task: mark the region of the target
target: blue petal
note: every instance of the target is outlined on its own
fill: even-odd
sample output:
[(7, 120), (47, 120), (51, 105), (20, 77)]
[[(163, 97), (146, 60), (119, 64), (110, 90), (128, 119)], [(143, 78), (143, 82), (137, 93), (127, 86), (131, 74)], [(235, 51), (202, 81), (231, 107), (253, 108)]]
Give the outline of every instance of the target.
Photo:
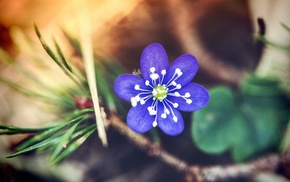
[(130, 101), (132, 96), (133, 97), (136, 96), (140, 91), (135, 90), (134, 87), (136, 84), (140, 85), (141, 88), (148, 88), (144, 83), (144, 79), (143, 79), (138, 76), (130, 74), (122, 74), (115, 80), (114, 87), (115, 93), (122, 99), (126, 101)]
[(129, 127), (130, 128), (134, 131), (139, 133), (143, 133), (149, 131), (153, 126), (153, 122), (155, 118), (155, 116), (153, 116), (149, 115), (148, 109), (146, 108), (152, 104), (148, 101), (143, 105), (138, 104), (137, 106), (131, 108), (127, 116), (127, 123)]
[(151, 75), (150, 69), (151, 67), (155, 67), (156, 71), (154, 72), (160, 75), (161, 71), (164, 69), (166, 70), (168, 66), (168, 62), (169, 63), (167, 55), (162, 45), (157, 43), (153, 43), (153, 44), (148, 45), (144, 50), (141, 57), (140, 62), (140, 67), (143, 78), (147, 80), (151, 80), (150, 77), (150, 73)]
[(186, 100), (180, 97), (172, 96), (168, 96), (167, 99), (174, 103), (178, 103), (179, 105), (177, 109), (181, 111), (192, 112), (200, 109), (206, 106), (208, 102), (210, 97), (208, 91), (202, 86), (198, 84), (192, 82), (184, 86), (179, 90), (175, 90), (181, 94), (179, 95), (183, 95), (187, 92), (190, 93), (190, 96), (191, 97), (187, 98), (192, 100), (192, 103), (190, 104), (186, 103)]
[[(162, 119), (160, 111), (158, 114), (158, 125), (161, 130), (168, 135), (173, 136), (179, 135), (184, 129), (184, 122), (182, 116), (179, 111), (173, 108), (172, 109), (172, 110), (174, 114), (177, 118), (178, 119), (176, 123), (173, 119), (173, 116), (172, 111), (169, 115), (168, 114), (166, 118), (163, 118)], [(159, 108), (159, 111), (163, 110), (163, 108)]]
[(176, 69), (179, 68), (182, 72), (183, 73), (176, 81), (176, 83), (183, 85), (185, 85), (191, 81), (196, 74), (198, 70), (199, 66), (197, 61), (195, 57), (193, 55), (189, 54), (186, 54), (182, 55), (175, 60), (168, 69), (167, 72), (164, 83), (167, 83), (172, 77)]

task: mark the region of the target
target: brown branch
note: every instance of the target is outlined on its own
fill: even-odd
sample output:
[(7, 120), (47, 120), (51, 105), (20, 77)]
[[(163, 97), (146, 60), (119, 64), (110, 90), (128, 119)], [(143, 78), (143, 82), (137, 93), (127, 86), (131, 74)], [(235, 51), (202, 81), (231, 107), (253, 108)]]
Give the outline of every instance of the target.
[(160, 145), (152, 143), (149, 139), (141, 135), (136, 133), (129, 128), (127, 126), (118, 116), (114, 115), (108, 120), (109, 125), (116, 129), (118, 132), (125, 136), (132, 142), (141, 149), (145, 151), (151, 156), (153, 156), (159, 158), (167, 164), (177, 169), (177, 170), (187, 172), (187, 170), (189, 170), (188, 166), (189, 166), (187, 163), (181, 160), (167, 152), (162, 149)]
[(238, 177), (248, 177), (260, 171), (275, 171), (280, 163), (280, 158), (277, 154), (273, 154), (271, 155), (265, 156), (254, 161), (248, 163), (242, 164), (227, 165), (225, 166), (220, 165), (207, 167), (201, 167), (197, 170), (198, 167), (196, 165), (194, 168), (193, 174), (197, 180), (198, 181), (212, 181), (223, 180)]
[(118, 131), (118, 132), (126, 137), (138, 147), (148, 153), (148, 155), (158, 158), (166, 164), (187, 175), (190, 176), (192, 180), (201, 182), (206, 181), (214, 181), (228, 179), (238, 177), (244, 177), (251, 176), (260, 171), (275, 171), (283, 162), (283, 165), (290, 165), (290, 150), (282, 157), (277, 154), (268, 155), (248, 163), (241, 164), (225, 165), (226, 166), (218, 165), (205, 167), (196, 165), (190, 165), (186, 162), (171, 154), (164, 150), (163, 150), (161, 146), (152, 142), (147, 138), (141, 135), (136, 133), (129, 128), (127, 126), (117, 115), (113, 115), (107, 120), (109, 125)]

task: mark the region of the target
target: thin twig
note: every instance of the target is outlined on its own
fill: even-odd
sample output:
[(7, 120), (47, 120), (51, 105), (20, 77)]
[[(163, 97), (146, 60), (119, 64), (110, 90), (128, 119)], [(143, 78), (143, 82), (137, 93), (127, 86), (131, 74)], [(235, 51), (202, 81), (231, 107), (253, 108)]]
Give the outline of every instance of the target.
[(265, 156), (254, 161), (247, 163), (241, 164), (225, 165), (227, 166), (217, 165), (208, 167), (204, 167), (192, 166), (192, 173), (196, 180), (199, 181), (218, 181), (227, 179), (231, 179), (239, 177), (249, 177), (260, 171), (272, 171), (272, 172), (276, 170), (280, 162), (280, 156), (276, 154), (272, 154), (272, 155)]
[(117, 115), (112, 115), (108, 120), (108, 124), (115, 129), (121, 134), (128, 138), (132, 143), (141, 149), (148, 153), (148, 155), (155, 157), (159, 159), (169, 166), (173, 167), (178, 171), (182, 172), (190, 176), (192, 180), (201, 182), (208, 181), (215, 181), (229, 179), (239, 177), (247, 177), (251, 176), (260, 171), (275, 171), (282, 162), (285, 163), (285, 161), (290, 164), (290, 150), (282, 157), (277, 154), (272, 154), (247, 163), (242, 164), (224, 165), (218, 165), (203, 167), (205, 166), (194, 165), (190, 165), (184, 161), (162, 149), (162, 147), (152, 142), (147, 138), (141, 135), (136, 133), (129, 128), (127, 126)]
[(129, 128), (127, 126), (118, 116), (112, 114), (111, 118), (108, 119), (108, 123), (113, 127), (119, 132), (126, 137), (142, 150), (147, 151), (150, 156), (158, 157), (159, 158), (166, 163), (180, 171), (185, 171), (186, 173), (188, 169), (189, 171), (189, 166), (186, 162), (181, 160), (162, 149), (160, 145), (152, 143), (149, 139), (141, 135), (136, 133)]

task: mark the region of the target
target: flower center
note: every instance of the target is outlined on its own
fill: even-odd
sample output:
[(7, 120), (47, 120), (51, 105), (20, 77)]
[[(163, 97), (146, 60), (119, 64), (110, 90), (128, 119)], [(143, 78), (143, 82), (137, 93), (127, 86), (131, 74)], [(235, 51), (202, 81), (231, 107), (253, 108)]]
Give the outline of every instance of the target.
[(154, 98), (153, 98), (154, 100), (157, 99), (160, 101), (161, 101), (167, 97), (168, 88), (164, 85), (159, 85), (158, 83), (158, 86), (153, 89), (152, 93)]
[[(192, 103), (190, 92), (186, 92), (183, 94), (180, 93), (180, 89), (182, 88), (182, 84), (178, 83), (178, 78), (180, 78), (183, 73), (180, 68), (175, 68), (173, 75), (165, 80), (165, 76), (168, 70), (161, 70), (160, 74), (155, 73), (156, 70), (155, 67), (151, 67), (150, 70), (151, 74), (149, 75), (151, 80), (145, 80), (145, 86), (141, 86), (138, 84), (134, 85), (134, 90), (139, 91), (137, 95), (131, 97), (131, 103), (133, 107), (136, 107), (138, 103), (143, 106), (147, 101), (152, 100), (151, 104), (146, 107), (150, 116), (154, 116), (154, 120), (152, 122), (153, 127), (156, 127), (158, 124), (157, 119), (158, 115), (165, 120), (169, 115), (173, 120), (174, 122), (178, 122), (178, 117), (174, 114), (175, 109), (179, 107), (179, 103), (175, 102), (172, 102), (170, 98), (167, 98), (167, 96), (173, 97), (177, 97), (181, 98), (185, 100), (188, 105)], [(157, 110), (161, 108), (163, 110)]]

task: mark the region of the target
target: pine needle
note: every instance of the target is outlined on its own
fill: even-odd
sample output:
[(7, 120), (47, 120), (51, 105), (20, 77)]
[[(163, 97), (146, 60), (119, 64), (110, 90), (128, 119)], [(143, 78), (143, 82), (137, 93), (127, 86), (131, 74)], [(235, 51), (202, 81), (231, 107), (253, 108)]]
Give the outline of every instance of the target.
[(80, 29), (80, 37), (81, 49), (84, 61), (85, 69), (92, 100), (94, 107), (95, 114), (98, 133), (98, 135), (104, 147), (108, 145), (104, 122), (100, 112), (99, 100), (98, 96), (97, 83), (95, 75), (94, 57), (93, 50), (91, 34), (90, 22), (89, 21), (89, 16), (82, 16), (84, 17), (79, 17), (81, 21), (78, 22), (83, 24), (79, 25)]

